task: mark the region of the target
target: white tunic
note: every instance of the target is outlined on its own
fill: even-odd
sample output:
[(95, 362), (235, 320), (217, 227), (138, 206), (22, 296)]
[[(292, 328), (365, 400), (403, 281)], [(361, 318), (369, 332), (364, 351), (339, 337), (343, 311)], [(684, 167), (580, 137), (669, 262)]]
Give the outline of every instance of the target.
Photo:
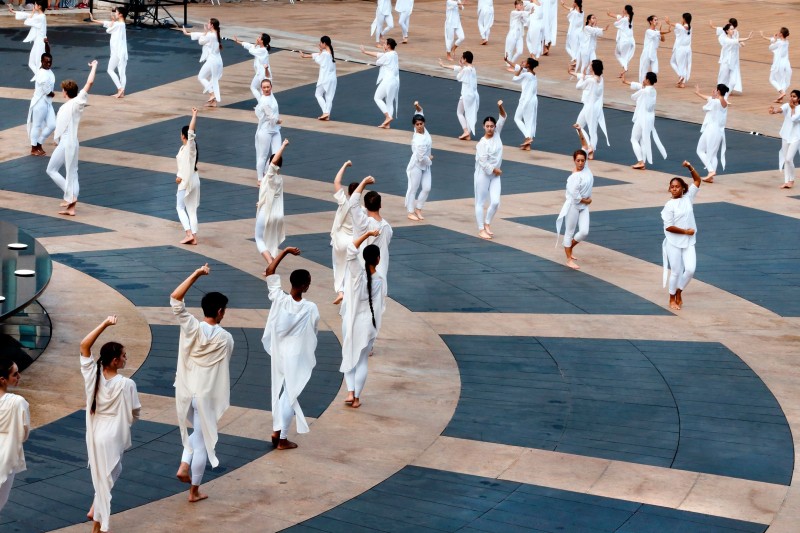
[(319, 66), (319, 73), (316, 86), (321, 86), (325, 87), (326, 92), (332, 91), (335, 87), (337, 82), (336, 73), (336, 66), (330, 53), (326, 50), (324, 51), (312, 54), (313, 59)]
[(459, 5), (457, 0), (446, 0), (445, 32), (452, 32), (456, 30), (461, 30), (462, 28), (459, 10)]
[(381, 233), (376, 237), (368, 237), (362, 245), (362, 250), (366, 245), (373, 244), (379, 246), (381, 259), (376, 268), (383, 278), (385, 284), (388, 278), (389, 258), (389, 247), (393, 233), (393, 229), (385, 218), (379, 221), (367, 215), (367, 210), (360, 205), (361, 193), (354, 192), (350, 198), (350, 209), (353, 226), (353, 236), (356, 238), (361, 236), (368, 231), (378, 229)]
[(334, 290), (338, 292), (343, 290), (346, 271), (346, 253), (347, 245), (353, 241), (353, 228), (349, 199), (347, 195), (347, 189), (343, 187), (333, 195), (338, 205), (330, 235), (331, 239), (334, 282)]
[(582, 171), (578, 172), (574, 172), (568, 177), (565, 194), (565, 201), (557, 218), (556, 225), (557, 234), (556, 247), (561, 239), (560, 232), (563, 221), (571, 209), (572, 210), (582, 211), (589, 208), (589, 204), (583, 203), (580, 201), (585, 198), (591, 198), (593, 187), (593, 175), (590, 169), (587, 161)]
[(513, 77), (511, 80), (521, 84), (521, 94), (517, 110), (515, 116), (515, 120), (518, 126), (520, 125), (520, 119), (523, 119), (529, 131), (521, 131), (527, 137), (535, 137), (536, 133), (536, 125), (538, 105), (538, 77), (531, 72), (525, 69), (521, 69), (518, 74)]
[(320, 316), (316, 304), (304, 299), (297, 301), (281, 289), (281, 282), (279, 274), (266, 277), (271, 305), (262, 340), (264, 348), (271, 358), (271, 379), (272, 413), (277, 412), (279, 395), (282, 386), (295, 413), (297, 433), (307, 433), (309, 428), (301, 408), (297, 400), (310, 379), (312, 371), (316, 364), (315, 351), (317, 344), (317, 335)]
[(616, 39), (615, 56), (626, 71), (630, 61), (633, 57), (636, 45), (629, 17), (617, 15), (617, 19), (614, 24), (617, 29)]
[(81, 371), (84, 378), (86, 403), (86, 440), (89, 466), (95, 491), (94, 506), (94, 521), (101, 523), (101, 531), (108, 531), (108, 523), (110, 515), (111, 491), (113, 486), (112, 472), (121, 460), (125, 450), (132, 446), (130, 426), (135, 420), (136, 411), (141, 408), (135, 383), (130, 379), (118, 374), (108, 381), (100, 371), (95, 413), (91, 414), (91, 408), (95, 395), (95, 385), (97, 377), (97, 363), (92, 355), (88, 357), (80, 356)]
[(25, 25), (30, 27), (29, 33), (22, 42), (32, 43), (28, 66), (35, 75), (41, 65), (41, 55), (46, 51), (45, 40), (47, 37), (47, 31), (46, 16), (42, 13), (35, 14), (18, 10), (15, 14), (15, 19), (24, 21)]
[(633, 123), (640, 126), (642, 135), (641, 142), (642, 155), (645, 161), (652, 164), (652, 155), (651, 136), (662, 156), (666, 159), (667, 155), (666, 151), (659, 137), (654, 125), (657, 92), (652, 85), (644, 86), (641, 84), (633, 82), (630, 88), (636, 92), (630, 96), (636, 103), (635, 109), (632, 120)]
[(691, 46), (692, 40), (690, 31), (681, 24), (674, 24), (675, 38), (672, 55), (670, 61), (671, 66), (678, 76), (684, 79), (684, 81), (689, 81), (691, 72), (692, 60), (692, 51)]
[(202, 47), (201, 59), (198, 61), (202, 63), (210, 60), (221, 60), (219, 44), (215, 30), (208, 32), (190, 32), (191, 39), (197, 41)]
[(265, 73), (265, 68), (270, 66), (269, 57), (269, 52), (266, 47), (258, 46), (251, 43), (243, 42), (242, 45), (254, 58), (253, 65), (255, 76), (261, 79), (268, 79), (272, 80), (272, 70), (270, 69), (270, 73), (267, 77)]
[(544, 13), (544, 40), (552, 45), (556, 45), (557, 30), (558, 0), (540, 0)]
[[(693, 182), (686, 193), (679, 198), (672, 198), (665, 205), (661, 213), (664, 229), (665, 238), (662, 245), (663, 279), (662, 284), (666, 286), (669, 273), (669, 266), (667, 250), (667, 244), (677, 248), (684, 249), (694, 245), (696, 241), (697, 228), (693, 211), (693, 203), (699, 189)], [(672, 226), (683, 229), (694, 229), (695, 233), (691, 235), (672, 233), (665, 229)]]
[(784, 103), (781, 107), (781, 111), (784, 117), (784, 121), (779, 133), (781, 139), (788, 143), (796, 142), (800, 141), (800, 105), (796, 106), (792, 113), (789, 103)]
[(199, 204), (200, 182), (199, 175), (195, 169), (196, 160), (197, 158), (196, 135), (194, 130), (189, 130), (187, 143), (181, 146), (176, 156), (177, 170), (177, 176), (181, 178), (181, 182), (178, 185), (178, 190), (185, 190), (185, 202), (188, 207), (193, 206), (195, 210)]
[(769, 48), (773, 53), (773, 61), (770, 71), (770, 83), (779, 91), (785, 91), (789, 88), (792, 74), (792, 70), (789, 58), (789, 42), (784, 39), (776, 39), (772, 36)]
[(566, 47), (568, 53), (573, 60), (577, 59), (580, 51), (581, 41), (581, 35), (584, 22), (583, 21), (583, 13), (573, 8), (567, 13), (568, 25)]
[(479, 97), (477, 85), (477, 76), (475, 68), (471, 65), (467, 65), (463, 67), (456, 65), (453, 68), (456, 73), (456, 78), (461, 84), (461, 99), (463, 100), (466, 119), (471, 133), (475, 135), (475, 128), (477, 121), (477, 114), (479, 106)]
[(406, 12), (410, 14), (413, 10), (414, 0), (397, 0), (395, 4), (395, 9), (398, 13), (402, 13)]
[(580, 34), (580, 43), (579, 52), (576, 65), (576, 72), (582, 73), (585, 68), (589, 66), (592, 60), (596, 59), (597, 38), (603, 34), (604, 29), (586, 25), (583, 28)]
[(528, 30), (526, 36), (526, 42), (529, 52), (537, 59), (541, 56), (544, 50), (544, 42), (546, 41), (545, 30), (545, 15), (543, 5), (536, 5), (532, 2), (525, 2), (526, 7), (531, 9), (527, 22)]
[(431, 156), (432, 146), (432, 139), (426, 128), (422, 134), (414, 132), (412, 137), (411, 148), (412, 154), (409, 162), (407, 166), (407, 173), (416, 168), (422, 171), (427, 170), (432, 164)]
[(32, 80), (34, 83), (34, 93), (31, 99), (27, 121), (27, 129), (29, 137), (32, 129), (33, 109), (38, 105), (43, 104), (49, 106), (52, 110), (52, 99), (49, 95), (53, 92), (55, 83), (55, 78), (54, 74), (51, 70), (40, 68)]
[(88, 93), (83, 90), (81, 90), (76, 97), (69, 100), (60, 107), (57, 114), (54, 136), (56, 143), (60, 144), (64, 144), (69, 147), (77, 148), (78, 144), (78, 130), (82, 114), (88, 101)]
[(647, 72), (651, 71), (658, 74), (658, 62), (657, 51), (659, 47), (661, 39), (661, 35), (659, 30), (655, 30), (648, 28), (645, 32), (642, 53), (640, 59), (640, 63), (639, 82), (643, 81)]
[(128, 54), (126, 34), (126, 25), (124, 21), (107, 21), (103, 23), (103, 27), (106, 28), (106, 33), (110, 34), (110, 54), (112, 58), (115, 57), (122, 61), (126, 61), (128, 58)]
[(500, 137), (506, 118), (500, 115), (496, 125), (494, 135), (490, 138), (482, 137), (476, 145), (476, 153), (475, 160), (476, 164), (475, 171), (475, 178), (481, 172), (488, 176), (493, 176), (494, 169), (501, 167), (503, 158), (503, 145)]
[(258, 211), (264, 210), (266, 223), (264, 228), (263, 241), (269, 252), (273, 257), (277, 255), (279, 245), (285, 240), (283, 186), (283, 182), (279, 167), (271, 163), (264, 177), (260, 182), (259, 191), (259, 197), (257, 207)]
[(742, 92), (742, 82), (740, 68), (739, 52), (740, 44), (738, 36), (738, 31), (735, 31), (733, 37), (728, 37), (721, 27), (716, 29), (719, 42), (722, 48), (719, 61), (721, 74), (724, 68), (730, 73), (729, 79), (721, 81), (718, 77), (718, 83), (725, 83), (731, 91), (735, 91)]
[[(278, 132), (281, 128), (278, 122), (280, 119), (279, 106), (274, 95), (266, 96), (262, 94), (259, 98), (255, 111), (258, 121), (257, 132), (270, 134)], [(259, 180), (263, 177), (260, 175)]]
[[(720, 150), (720, 155), (719, 159), (724, 170), (725, 166), (726, 140), (725, 133), (725, 129), (727, 118), (727, 107), (723, 107), (718, 99), (710, 97), (702, 108), (706, 112), (701, 129), (701, 142), (704, 136), (708, 146), (714, 148), (719, 146)], [(715, 154), (709, 154), (710, 157)]]
[(395, 105), (395, 118), (397, 115), (397, 110), (399, 99), (399, 57), (396, 51), (392, 50), (382, 53), (377, 53), (377, 59), (376, 64), (379, 68), (379, 72), (376, 85), (383, 84), (386, 88), (389, 101), (394, 101)]
[(505, 43), (505, 53), (512, 62), (519, 51), (522, 52), (522, 47), (524, 32), (524, 28), (527, 24), (529, 15), (527, 11), (519, 11), (515, 9), (510, 12), (509, 29)]
[(22, 444), (27, 440), (30, 428), (30, 421), (29, 404), (23, 397), (13, 393), (7, 392), (0, 398), (0, 486), (6, 481), (9, 475), (26, 471), (26, 463)]
[(187, 415), (194, 397), (196, 401), (196, 407), (201, 423), (201, 429), (211, 467), (217, 467), (219, 463), (215, 453), (215, 447), (218, 439), (217, 426), (219, 420), (230, 404), (230, 380), (229, 365), (234, 345), (232, 335), (218, 325), (212, 325), (198, 320), (187, 311), (183, 301), (170, 299), (171, 306), (179, 322), (181, 331), (180, 335), (175, 386), (177, 416), (184, 448), (191, 450), (188, 434), (188, 422)]
[(598, 79), (593, 75), (585, 75), (578, 74), (577, 79), (576, 88), (582, 90), (581, 102), (584, 104), (576, 122), (581, 123), (585, 122), (591, 136), (590, 140), (593, 149), (597, 147), (597, 138), (596, 134), (598, 126), (602, 131), (610, 147), (603, 110), (604, 88), (604, 81), (602, 77)]

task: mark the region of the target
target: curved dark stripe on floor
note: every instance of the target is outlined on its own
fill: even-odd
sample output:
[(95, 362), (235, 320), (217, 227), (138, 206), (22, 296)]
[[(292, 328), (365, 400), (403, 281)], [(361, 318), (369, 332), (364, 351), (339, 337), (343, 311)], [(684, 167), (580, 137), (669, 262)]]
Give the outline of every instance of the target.
[(674, 533), (707, 533), (762, 532), (768, 529), (766, 525), (665, 508), (639, 503), (508, 481), (412, 466), (408, 466), (364, 493), (322, 514), (283, 531), (292, 533), (387, 532), (423, 531), (529, 533), (559, 532)]
[[(402, 71), (400, 77), (400, 102), (397, 119), (392, 123), (395, 129), (408, 130), (410, 138), (413, 102), (418, 99), (424, 108), (427, 128), (433, 134), (456, 137), (462, 132), (455, 113), (462, 85), (443, 69), (441, 78)], [(538, 150), (569, 155), (580, 146), (572, 126), (581, 109), (581, 103), (538, 96), (537, 134), (530, 160), (536, 161)], [(331, 113), (332, 120), (361, 124), (374, 128), (384, 119), (373, 101), (377, 68), (337, 77), (337, 93)], [(727, 134), (727, 173), (737, 173), (774, 169), (781, 140), (729, 130)], [(663, 160), (657, 150), (651, 168), (667, 172), (681, 173), (681, 162), (687, 158), (694, 158), (700, 133), (700, 125), (658, 117), (655, 124), (670, 159)], [(604, 108), (611, 146), (607, 147), (603, 136), (598, 144), (598, 158), (603, 161), (630, 165), (636, 162), (630, 143), (632, 112), (616, 110)], [(476, 133), (482, 135), (481, 121), (487, 116), (498, 116), (496, 102), (502, 98), (509, 116), (502, 133), (504, 144), (515, 147), (524, 137), (513, 122), (520, 92), (479, 85), (480, 105)], [(319, 116), (320, 109), (314, 96), (315, 84), (309, 84), (282, 92), (278, 83), (276, 95), (283, 113), (312, 118)], [(702, 101), (698, 99), (695, 104), (698, 118), (702, 118)], [(669, 98), (669, 84), (664, 84), (661, 98)], [(781, 124), (776, 121), (774, 131), (764, 133), (777, 136)], [(230, 105), (242, 109), (253, 109), (243, 102)], [(579, 100), (580, 92), (576, 90), (566, 96)], [(612, 78), (606, 78), (606, 86), (617, 82)], [(475, 67), (481, 72), (480, 54)], [(571, 164), (567, 158), (565, 168)]]
[(789, 424), (773, 395), (756, 374), (730, 350), (718, 343), (447, 335), (443, 337), (458, 362), (462, 386), (457, 410), (443, 434), (447, 436), (541, 449), (788, 485), (792, 477), (794, 449)]
[[(796, 236), (800, 234), (800, 220), (755, 209), (723, 202), (695, 204), (694, 212), (699, 230), (697, 236), (697, 279), (734, 294), (784, 317), (800, 317), (800, 273), (797, 268), (800, 257)], [(592, 227), (588, 241), (656, 264), (662, 265), (663, 227), (660, 214), (661, 207), (592, 212)], [(538, 216), (510, 219), (516, 222), (543, 229), (553, 230), (553, 216)], [(686, 305), (691, 306), (692, 288), (690, 284), (687, 292)], [(767, 238), (773, 236), (795, 236), (783, 239)], [(594, 199), (602, 203), (602, 197), (598, 194)], [(652, 283), (660, 283), (660, 276)]]
[(79, 235), (93, 233), (98, 233), (110, 231), (104, 228), (78, 222), (56, 215), (52, 217), (46, 216), (10, 209), (0, 208), (0, 221), (4, 221), (15, 224), (36, 238), (45, 237), (57, 237), (69, 235)]
[[(505, 246), (434, 226), (395, 228), (390, 250), (389, 296), (414, 312), (493, 312), (575, 314), (668, 315), (668, 311), (631, 293), (585, 273), (574, 271), (561, 264)], [(330, 237), (327, 233), (290, 236), (284, 244), (301, 248), (304, 257), (330, 267)], [(509, 298), (511, 291), (517, 297)]]

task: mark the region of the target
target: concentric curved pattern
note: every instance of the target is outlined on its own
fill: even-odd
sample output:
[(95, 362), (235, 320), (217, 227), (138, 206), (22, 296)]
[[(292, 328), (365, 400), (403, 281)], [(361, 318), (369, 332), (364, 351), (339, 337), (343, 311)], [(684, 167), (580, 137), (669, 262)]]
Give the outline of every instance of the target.
[[(52, 272), (52, 262), (50, 256), (45, 248), (27, 232), (8, 222), (0, 221), (0, 296), (5, 297), (0, 303), (0, 321), (14, 314), (25, 307), (39, 296), (46, 288), (50, 280)], [(26, 246), (22, 249), (18, 246), (12, 246), (18, 243)]]

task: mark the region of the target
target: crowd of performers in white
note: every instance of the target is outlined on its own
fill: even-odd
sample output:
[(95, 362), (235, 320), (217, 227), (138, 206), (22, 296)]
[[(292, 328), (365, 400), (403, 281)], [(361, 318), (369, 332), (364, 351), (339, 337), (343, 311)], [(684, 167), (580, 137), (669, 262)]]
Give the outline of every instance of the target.
[[(255, 143), (258, 195), (255, 231), (256, 247), (267, 265), (265, 275), (272, 304), (262, 341), (271, 359), (272, 444), (282, 451), (298, 446), (286, 437), (293, 418), (298, 434), (310, 430), (298, 401), (314, 367), (319, 313), (316, 305), (303, 298), (312, 281), (308, 270), (295, 270), (290, 277), (291, 293), (284, 292), (276, 269), (287, 254), (299, 255), (299, 248), (279, 248), (285, 239), (282, 166), (289, 141), (281, 138), (281, 117), (273, 89), (269, 55), (271, 38), (265, 32), (253, 44), (232, 38), (253, 56), (254, 76), (249, 88), (257, 101)], [(655, 127), (656, 88), (659, 69), (658, 48), (670, 31), (676, 33), (670, 64), (682, 89), (691, 78), (693, 17), (684, 12), (679, 23), (649, 15), (641, 52), (638, 82), (625, 79), (635, 51), (633, 6), (625, 5), (621, 14), (607, 13), (612, 22), (601, 28), (595, 15), (585, 15), (581, 0), (570, 5), (561, 2), (567, 21), (566, 50), (570, 57), (568, 73), (576, 78), (583, 106), (574, 124), (581, 145), (573, 154), (574, 169), (567, 179), (565, 200), (555, 225), (569, 268), (580, 269), (572, 250), (588, 236), (593, 177), (589, 164), (598, 149), (598, 128), (609, 144), (603, 113), (604, 63), (595, 56), (597, 40), (613, 23), (617, 30), (615, 56), (621, 67), (620, 82), (630, 86), (635, 104), (631, 142), (638, 170), (652, 163), (652, 142), (665, 159), (667, 155)], [(350, 160), (343, 164), (332, 183), (338, 207), (330, 230), (335, 300), (342, 318), (342, 371), (348, 391), (346, 405), (358, 409), (366, 380), (368, 364), (386, 306), (391, 226), (381, 215), (381, 195), (366, 188), (376, 183), (373, 177), (343, 185)], [(216, 467), (217, 423), (230, 402), (229, 369), (234, 340), (221, 326), (228, 299), (216, 291), (202, 297), (203, 319), (197, 319), (187, 311), (183, 299), (194, 282), (211, 271), (207, 265), (197, 269), (171, 293), (171, 306), (181, 327), (175, 388), (177, 410), (184, 450), (176, 477), (190, 485), (189, 500), (195, 502), (208, 497), (199, 490), (207, 462)], [(725, 127), (730, 93), (743, 91), (738, 50), (753, 34), (740, 38), (736, 18), (719, 27), (710, 22), (721, 46), (718, 81), (710, 95), (694, 90), (705, 103), (697, 154), (707, 172), (702, 178), (688, 160), (683, 163), (693, 183), (676, 176), (669, 181), (670, 198), (662, 212), (665, 238), (663, 242), (664, 285), (669, 287), (669, 306), (677, 311), (696, 267), (693, 203), (702, 181), (713, 183), (719, 161), (725, 168)], [(115, 341), (104, 344), (96, 360), (91, 350), (96, 339), (117, 320), (112, 315), (86, 336), (80, 347), (80, 362), (86, 385), (87, 448), (95, 495), (89, 515), (95, 531), (108, 531), (112, 488), (120, 473), (123, 451), (131, 445), (130, 426), (138, 417), (140, 406), (134, 382), (118, 373), (126, 364), (126, 349)], [(62, 215), (75, 216), (79, 193), (78, 166), (78, 129), (96, 73), (98, 62), (93, 60), (83, 89), (73, 79), (60, 82), (64, 103), (55, 115), (53, 108), (55, 77), (46, 37), (45, 0), (38, 0), (32, 12), (14, 12), (31, 29), (25, 41), (33, 43), (29, 61), (35, 89), (27, 117), (32, 156), (44, 156), (43, 142), (53, 133), (56, 146), (46, 171), (63, 192)], [(556, 44), (558, 4), (556, 0), (515, 0), (510, 15), (504, 59), (522, 93), (513, 119), (524, 138), (520, 148), (529, 151), (536, 135), (538, 63)], [(502, 100), (498, 102), (498, 117), (486, 116), (475, 156), (475, 215), (479, 238), (493, 239), (491, 224), (500, 203), (503, 150), (501, 135), (507, 116)], [(14, 363), (0, 357), (0, 508), (6, 502), (15, 473), (26, 469), (22, 444), (30, 427), (27, 402), (6, 389), (19, 383), (19, 371)], [(794, 186), (794, 160), (800, 146), (800, 90), (789, 91), (788, 29), (782, 28), (768, 39), (773, 61), (769, 80), (779, 94), (768, 113), (784, 115), (779, 163), (785, 177), (782, 189)], [(465, 50), (454, 65), (456, 50), (465, 39), (460, 17), (463, 0), (446, 0), (444, 68), (454, 71), (462, 87), (456, 113), (465, 142), (476, 134), (479, 93), (473, 53)], [(397, 42), (385, 34), (394, 27), (391, 0), (378, 0), (371, 32), (380, 51), (360, 50), (375, 59), (379, 70), (374, 101), (385, 117), (379, 127), (388, 129), (397, 114), (400, 81)], [(200, 202), (197, 138), (198, 108), (192, 108), (191, 122), (180, 131), (181, 146), (177, 156), (177, 212), (186, 235), (180, 244), (198, 245), (198, 209)], [(413, 129), (405, 204), (408, 219), (419, 222), (431, 187), (432, 143), (421, 104), (414, 102)], [(223, 71), (220, 21), (212, 17), (202, 32), (181, 31), (202, 46), (200, 80), (210, 108), (222, 101), (219, 82)], [(334, 47), (329, 36), (321, 37), (317, 52), (299, 54), (320, 66), (315, 95), (322, 110), (318, 120), (330, 120), (337, 80)], [(102, 24), (111, 38), (108, 73), (117, 88), (116, 98), (125, 98), (127, 51), (124, 7), (116, 7)], [(477, 0), (480, 45), (488, 44), (494, 20), (493, 0)], [(408, 42), (413, 0), (396, 0), (403, 43)], [(527, 45), (528, 56), (517, 62)]]

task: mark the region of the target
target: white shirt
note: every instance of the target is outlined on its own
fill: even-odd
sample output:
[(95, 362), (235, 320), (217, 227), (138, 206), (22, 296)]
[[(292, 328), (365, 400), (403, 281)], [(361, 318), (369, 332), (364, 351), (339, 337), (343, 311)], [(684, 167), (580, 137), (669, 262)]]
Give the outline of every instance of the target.
[(124, 21), (107, 21), (102, 23), (108, 34), (110, 34), (110, 55), (122, 59), (127, 59), (128, 55), (126, 35), (126, 25)]
[(263, 128), (266, 133), (275, 133), (281, 130), (277, 120), (280, 120), (279, 109), (277, 101), (273, 95), (266, 96), (262, 94), (259, 98), (257, 106), (255, 108), (255, 113), (258, 119), (258, 129), (261, 130)]
[(55, 78), (54, 74), (51, 70), (40, 68), (33, 79), (34, 85), (34, 92), (30, 106), (31, 108), (44, 98), (47, 98), (50, 93), (54, 91)]
[(18, 473), (26, 470), (26, 463), (22, 444), (29, 437), (30, 421), (29, 404), (23, 397), (7, 391), (0, 399), (0, 484), (4, 483), (9, 475)]
[(220, 51), (216, 31), (210, 31), (206, 33), (200, 32), (191, 32), (190, 35), (192, 40), (196, 40), (203, 47), (201, 57), (199, 62), (204, 62), (212, 56), (220, 56)]
[(567, 180), (565, 196), (567, 202), (571, 204), (580, 211), (590, 208), (588, 204), (580, 202), (582, 199), (591, 198), (593, 187), (593, 175), (587, 164), (582, 171), (572, 173)]
[(322, 52), (312, 54), (312, 58), (319, 66), (319, 74), (317, 84), (317, 86), (325, 85), (336, 81), (336, 66), (330, 53), (327, 50)]
[(388, 80), (392, 78), (399, 78), (399, 57), (396, 51), (391, 50), (383, 53), (377, 53), (377, 59), (376, 64), (379, 68), (379, 73), (377, 81), (378, 85), (384, 80)]
[(460, 6), (457, 0), (446, 0), (446, 9), (445, 30), (453, 30), (461, 28), (461, 24), (459, 10), (462, 6)]
[(780, 135), (783, 140), (789, 143), (800, 141), (800, 105), (796, 106), (793, 113), (788, 103), (784, 103), (781, 107), (781, 110), (784, 117), (784, 121), (780, 131)]
[(500, 116), (496, 125), (494, 135), (490, 138), (482, 137), (477, 144), (476, 149), (476, 166), (482, 170), (485, 174), (489, 175), (493, 174), (493, 170), (501, 167), (503, 156), (503, 146), (500, 136), (506, 117)]
[[(256, 75), (265, 76), (265, 67), (270, 67), (269, 58), (269, 52), (266, 47), (258, 46), (251, 43), (243, 42), (242, 45), (254, 58), (253, 67)], [(272, 73), (270, 68), (270, 76), (266, 79), (272, 79)]]
[(78, 129), (83, 111), (88, 101), (88, 93), (82, 89), (76, 97), (69, 100), (59, 108), (56, 119), (56, 127), (54, 135), (54, 139), (57, 144), (66, 143), (67, 146), (78, 146)]
[(469, 64), (462, 67), (457, 65), (453, 67), (456, 73), (456, 79), (462, 83), (461, 94), (463, 96), (471, 96), (477, 93), (477, 76), (475, 68)]
[[(664, 231), (667, 242), (678, 248), (685, 248), (695, 244), (697, 229), (693, 211), (693, 203), (699, 189), (693, 182), (687, 191), (682, 197), (670, 199), (666, 204), (661, 213), (664, 226)], [(674, 226), (681, 229), (694, 229), (696, 234), (692, 235), (673, 233), (666, 230), (669, 226)]]
[(653, 62), (657, 61), (657, 49), (659, 48), (661, 37), (660, 31), (648, 28), (645, 32), (642, 54), (642, 57), (647, 59)]

